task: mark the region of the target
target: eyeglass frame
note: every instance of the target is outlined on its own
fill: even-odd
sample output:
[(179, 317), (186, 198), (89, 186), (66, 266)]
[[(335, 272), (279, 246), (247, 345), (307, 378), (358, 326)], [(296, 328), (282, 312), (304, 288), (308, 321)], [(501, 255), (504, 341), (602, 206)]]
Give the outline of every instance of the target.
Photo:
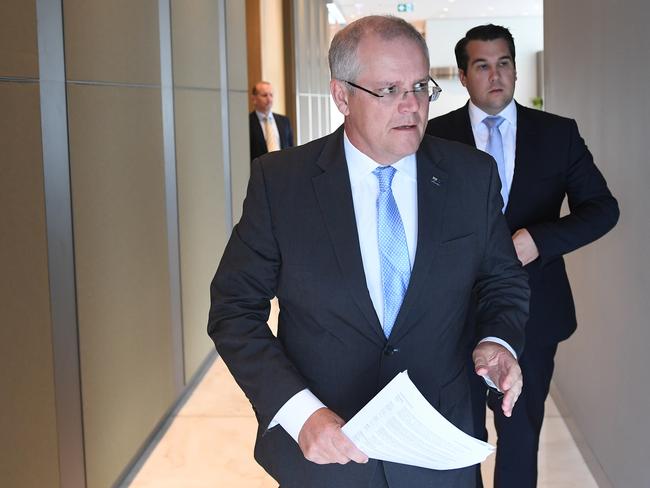
[[(430, 75), (428, 80), (434, 83), (432, 94), (428, 96), (428, 102), (436, 101), (442, 91), (442, 89)], [(353, 87), (361, 90), (365, 92), (378, 98), (383, 98), (388, 95), (381, 95), (361, 86), (347, 80), (340, 80)], [(414, 93), (414, 95), (418, 95), (416, 91), (412, 89), (413, 90), (406, 90), (402, 93), (402, 97), (409, 93)]]

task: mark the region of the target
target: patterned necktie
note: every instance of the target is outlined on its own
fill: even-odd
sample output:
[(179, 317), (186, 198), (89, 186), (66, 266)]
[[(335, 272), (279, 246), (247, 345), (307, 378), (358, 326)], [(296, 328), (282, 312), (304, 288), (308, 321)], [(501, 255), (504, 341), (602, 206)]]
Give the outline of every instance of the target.
[(482, 122), (488, 127), (489, 133), (487, 143), (486, 150), (496, 161), (499, 175), (501, 182), (501, 193), (503, 201), (503, 206), (502, 210), (504, 213), (508, 200), (508, 190), (506, 176), (505, 162), (502, 138), (499, 128), (501, 124), (506, 120), (500, 116), (487, 116)]
[(276, 151), (280, 149), (277, 140), (273, 125), (269, 116), (264, 117), (264, 133), (265, 140), (267, 147), (268, 152)]
[(391, 185), (393, 177), (396, 171), (392, 166), (382, 166), (372, 171), (379, 181), (379, 192), (376, 203), (377, 213), (378, 246), (379, 250), (381, 275), (384, 302), (384, 310), (383, 329), (385, 336), (389, 337), (400, 308), (409, 283), (410, 273), (410, 263), (405, 233), (399, 211), (392, 192)]

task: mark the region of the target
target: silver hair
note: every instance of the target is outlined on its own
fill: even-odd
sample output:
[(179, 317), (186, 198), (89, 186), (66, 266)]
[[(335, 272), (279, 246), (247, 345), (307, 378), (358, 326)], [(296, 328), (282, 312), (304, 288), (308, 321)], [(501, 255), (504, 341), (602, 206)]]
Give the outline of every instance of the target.
[(388, 15), (376, 16), (364, 17), (355, 21), (336, 33), (331, 43), (328, 56), (331, 78), (340, 80), (355, 81), (361, 69), (357, 54), (358, 47), (362, 39), (367, 36), (375, 35), (384, 40), (391, 40), (395, 38), (402, 37), (413, 41), (418, 44), (429, 65), (429, 54), (425, 39), (412, 25), (400, 18)]

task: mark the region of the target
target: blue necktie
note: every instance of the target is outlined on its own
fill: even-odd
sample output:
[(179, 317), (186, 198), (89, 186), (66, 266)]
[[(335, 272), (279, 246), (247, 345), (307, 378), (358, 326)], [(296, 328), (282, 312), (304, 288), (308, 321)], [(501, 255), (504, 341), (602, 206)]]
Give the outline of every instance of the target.
[(482, 122), (488, 127), (489, 133), (486, 147), (486, 151), (496, 160), (499, 175), (501, 182), (501, 193), (503, 201), (503, 206), (502, 211), (505, 211), (508, 200), (508, 192), (506, 176), (505, 162), (502, 138), (499, 128), (501, 124), (506, 120), (500, 116), (487, 116)]
[(391, 166), (382, 166), (372, 171), (379, 181), (379, 193), (377, 199), (377, 226), (382, 286), (384, 299), (383, 329), (385, 336), (389, 337), (400, 308), (409, 283), (410, 273), (410, 263), (405, 233), (400, 214), (391, 189), (392, 180), (396, 170)]

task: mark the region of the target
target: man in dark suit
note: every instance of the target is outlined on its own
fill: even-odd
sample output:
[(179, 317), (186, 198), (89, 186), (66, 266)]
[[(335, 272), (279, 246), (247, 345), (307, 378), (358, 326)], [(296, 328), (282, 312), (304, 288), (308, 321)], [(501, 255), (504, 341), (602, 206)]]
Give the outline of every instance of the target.
[[(466, 359), (469, 342), (466, 317), (473, 289), (477, 296), (478, 337), (474, 338), (474, 371), (495, 383), (504, 394), (503, 411), (509, 416), (523, 385), (515, 355), (522, 350), (529, 293), (524, 272), (517, 258), (501, 211), (498, 177), (490, 156), (467, 146), (424, 135), (429, 103), (441, 91), (429, 77), (429, 60), (425, 40), (411, 25), (396, 17), (370, 16), (351, 23), (335, 35), (330, 48), (331, 94), (345, 118), (344, 126), (331, 135), (297, 148), (265, 155), (253, 162), (242, 218), (234, 229), (212, 283), (208, 331), (221, 357), (252, 404), (259, 424), (254, 458), (285, 488), (473, 488), (476, 476), (473, 468), (440, 471), (369, 459), (341, 431), (341, 426), (404, 369), (428, 401), (459, 428), (469, 433), (473, 428)], [(277, 338), (268, 329), (269, 300), (277, 295), (280, 309)]]
[[(516, 76), (514, 39), (505, 27), (491, 25), (474, 27), (458, 42), (455, 51), (461, 82), (469, 91), (470, 101), (464, 107), (429, 121), (426, 132), (432, 135), (465, 143), (494, 154), (502, 182), (506, 218), (517, 254), (528, 273), (531, 292), (530, 317), (526, 327), (526, 348), (520, 359), (525, 387), (511, 418), (507, 419), (501, 413), (500, 400), (490, 392), (487, 403), (493, 410), (498, 438), (494, 487), (499, 488), (527, 488), (537, 486), (537, 453), (544, 410), (554, 366), (554, 356), (559, 342), (568, 338), (576, 328), (576, 318), (572, 296), (562, 256), (599, 238), (614, 226), (619, 216), (618, 207), (582, 138), (574, 120), (523, 107), (513, 100)], [(474, 381), (473, 395), (477, 436), (487, 438), (485, 427), (485, 384)], [(571, 213), (560, 218), (560, 209), (566, 195)]]
[(251, 94), (254, 109), (249, 115), (249, 128), (251, 161), (266, 153), (293, 146), (293, 133), (289, 119), (282, 115), (272, 112), (273, 100), (273, 87), (268, 81), (260, 81), (252, 87)]

